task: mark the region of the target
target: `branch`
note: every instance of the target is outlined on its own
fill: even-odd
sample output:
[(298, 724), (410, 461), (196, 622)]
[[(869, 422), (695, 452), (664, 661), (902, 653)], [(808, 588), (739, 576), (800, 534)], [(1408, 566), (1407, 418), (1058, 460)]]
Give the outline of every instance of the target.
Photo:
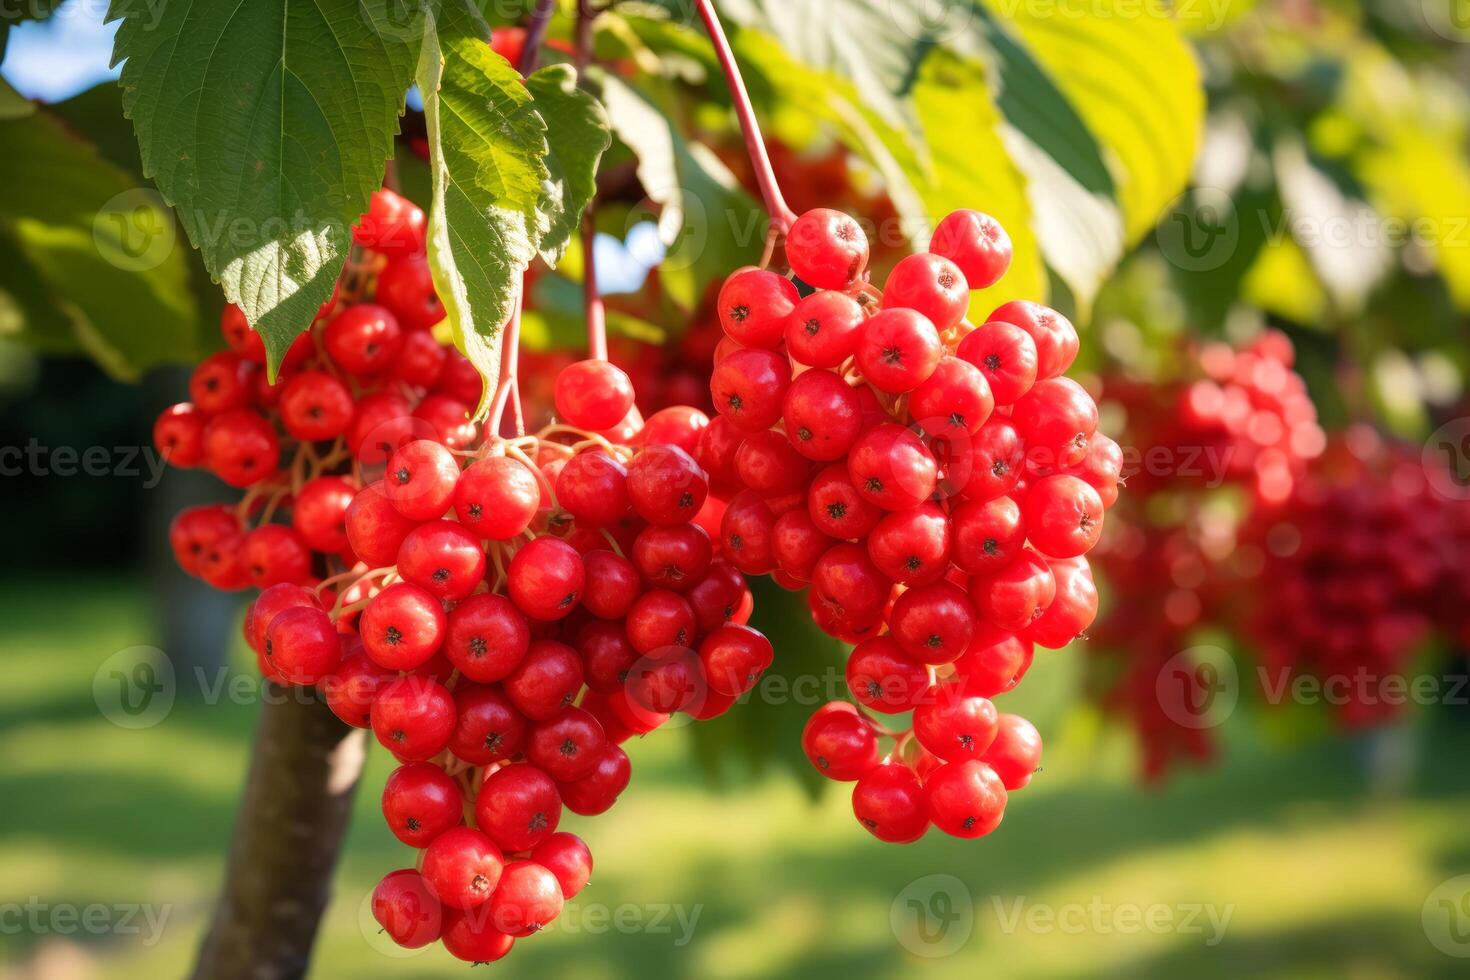
[(267, 683), (253, 748), (251, 766), (236, 821), (224, 886), (192, 975), (197, 980), (277, 980), (305, 975), (320, 920), (331, 894), (331, 880), (365, 756), (365, 732), (343, 725), (314, 692)]
[(517, 67), (522, 76), (529, 76), (538, 68), (541, 48), (545, 40), (549, 22), (556, 6), (556, 0), (538, 0), (525, 36), (520, 58)]

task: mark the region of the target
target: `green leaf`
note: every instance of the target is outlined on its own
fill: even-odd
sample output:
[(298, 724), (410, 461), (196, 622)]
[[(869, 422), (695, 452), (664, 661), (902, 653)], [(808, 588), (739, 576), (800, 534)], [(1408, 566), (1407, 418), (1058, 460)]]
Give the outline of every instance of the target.
[[(503, 327), (513, 312), (522, 273), (536, 256), (544, 219), (540, 211), (544, 186), (550, 178), (546, 127), (517, 71), (488, 47), (483, 22), (462, 13), (447, 13), (426, 38), (418, 78), (424, 100), (434, 195), (429, 217), (429, 257), (436, 287), (443, 299), (457, 344), (488, 380), (497, 376)], [(476, 414), (483, 414), (494, 392), (489, 383)]]
[[(78, 347), (93, 355), (113, 376), (130, 380), (155, 363), (194, 360), (198, 353), (195, 306), (189, 290), (185, 249), (169, 211), (155, 192), (139, 188), (129, 176), (99, 157), (93, 148), (72, 135), (48, 113), (39, 111), (24, 118), (0, 121), (0, 140), (7, 149), (0, 157), (0, 227), (8, 241), (7, 248), (24, 259), (19, 264), (3, 263), (4, 288), (31, 312), (28, 332), (44, 349), (63, 350), (61, 324), (67, 323)], [(54, 309), (45, 313), (38, 302), (41, 295), (51, 296)], [(21, 281), (33, 277), (42, 288)]]
[(546, 160), (549, 175), (541, 206), (545, 224), (537, 247), (542, 257), (553, 268), (578, 229), (583, 211), (596, 193), (596, 172), (601, 157), (611, 144), (610, 125), (602, 105), (589, 94), (578, 89), (575, 69), (568, 65), (553, 65), (534, 72), (525, 83), (547, 128), (546, 137), (551, 152)]
[(404, 6), (395, 0), (316, 0), (312, 3), (257, 1), (236, 4), (154, 3), (149, 0), (114, 0), (108, 20), (120, 19), (113, 62), (123, 62), (124, 108), (137, 129), (144, 171), (176, 208), (191, 241), (202, 250), (206, 267), (262, 335), (274, 366), (330, 295), (350, 245), (350, 230), (380, 183), (428, 14), (425, 5)]
[(657, 227), (668, 252), (659, 267), (659, 281), (686, 310), (695, 307), (706, 284), (759, 257), (763, 242), (764, 225), (758, 204), (742, 189), (733, 174), (704, 145), (687, 142), (671, 121), (672, 94), (668, 86), (652, 78), (639, 88), (613, 75), (599, 73), (603, 102), (615, 135), (636, 155), (638, 179), (650, 201), (659, 207)]
[(29, 261), (11, 231), (0, 231), (0, 268), (5, 269), (0, 284), (0, 338), (18, 343), (41, 353), (54, 355), (73, 354), (80, 351), (78, 322), (82, 315), (74, 306), (64, 305), (50, 294), (40, 272)]

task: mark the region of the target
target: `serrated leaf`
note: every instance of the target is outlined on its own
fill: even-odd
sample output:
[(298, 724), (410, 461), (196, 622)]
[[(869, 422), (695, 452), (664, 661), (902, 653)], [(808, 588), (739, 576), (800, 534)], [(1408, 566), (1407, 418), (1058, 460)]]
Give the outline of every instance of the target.
[(0, 226), (24, 261), (18, 269), (6, 265), (7, 279), (34, 275), (57, 308), (44, 319), (48, 346), (59, 342), (58, 324), (69, 323), (78, 344), (117, 378), (132, 379), (154, 363), (193, 360), (198, 354), (195, 305), (189, 292), (184, 243), (179, 239), (172, 215), (155, 192), (141, 188), (126, 174), (99, 157), (94, 148), (69, 133), (46, 111), (0, 123), (0, 141), (7, 149), (0, 157)]
[(403, 5), (395, 0), (315, 0), (309, 4), (257, 0), (241, 4), (153, 3), (148, 0), (114, 0), (107, 19), (120, 20), (112, 61), (123, 63), (124, 108), (137, 129), (144, 171), (175, 207), (191, 241), (202, 250), (206, 267), (262, 335), (274, 366), (330, 295), (350, 246), (350, 230), (380, 182), (413, 72), (429, 4)]
[(541, 205), (544, 222), (537, 248), (541, 256), (553, 268), (561, 257), (571, 237), (577, 232), (583, 211), (596, 192), (596, 172), (601, 157), (611, 144), (610, 125), (603, 107), (595, 98), (577, 88), (576, 70), (568, 65), (552, 65), (533, 73), (525, 83), (547, 128), (546, 137), (550, 151), (545, 161), (549, 173)]
[[(488, 380), (498, 375), (502, 328), (513, 312), (523, 271), (536, 256), (542, 221), (540, 210), (544, 184), (549, 178), (546, 127), (517, 71), (487, 46), (483, 24), (461, 13), (447, 13), (426, 38), (417, 80), (424, 100), (434, 197), (429, 216), (429, 257), (436, 287), (444, 303), (457, 345)], [(484, 414), (494, 390), (488, 383), (476, 415)]]
[(650, 200), (660, 208), (656, 223), (667, 250), (659, 269), (660, 282), (686, 310), (695, 306), (706, 284), (757, 258), (763, 244), (764, 227), (759, 206), (740, 186), (733, 174), (705, 146), (687, 142), (671, 121), (667, 103), (671, 96), (655, 79), (638, 88), (618, 77), (599, 74), (603, 103), (615, 135), (636, 155), (639, 181)]

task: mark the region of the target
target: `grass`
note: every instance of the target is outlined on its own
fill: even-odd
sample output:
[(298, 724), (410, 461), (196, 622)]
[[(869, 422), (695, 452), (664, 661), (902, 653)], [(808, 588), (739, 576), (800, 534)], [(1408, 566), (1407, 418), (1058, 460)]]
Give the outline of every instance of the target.
[[(1268, 747), (1245, 738), (1212, 773), (1183, 775), (1159, 792), (1134, 786), (1121, 739), (1095, 734), (1086, 716), (1066, 707), (1072, 678), (1065, 653), (1039, 664), (1022, 691), (1050, 737), (1046, 771), (1013, 799), (1003, 826), (989, 841), (964, 843), (933, 835), (906, 849), (879, 845), (860, 832), (838, 787), (814, 800), (785, 772), (713, 789), (695, 772), (681, 732), (662, 733), (633, 745), (634, 783), (611, 814), (566, 824), (589, 839), (598, 862), (592, 885), (551, 933), (524, 942), (495, 970), (523, 977), (623, 978), (899, 977), (920, 969), (935, 975), (1055, 978), (1112, 976), (1413, 977), (1462, 975), (1463, 964), (1430, 944), (1420, 915), (1438, 883), (1470, 870), (1470, 767), (1464, 766), (1470, 735), (1445, 720), (1426, 720), (1377, 740)], [(250, 703), (179, 704), (156, 726), (130, 731), (105, 720), (93, 700), (92, 677), (113, 652), (155, 641), (139, 583), (101, 580), (6, 582), (0, 600), (7, 631), (0, 713), (6, 758), (0, 774), (0, 975), (29, 966), (37, 976), (158, 977), (185, 973), (208, 917), (230, 833), (255, 707)], [(314, 976), (462, 976), (461, 967), (437, 949), (396, 957), (365, 912), (365, 898), (380, 875), (411, 860), (381, 825), (376, 795), (391, 762), (374, 751), (316, 954)], [(99, 929), (67, 930), (65, 909), (148, 905), (157, 925), (99, 910)]]

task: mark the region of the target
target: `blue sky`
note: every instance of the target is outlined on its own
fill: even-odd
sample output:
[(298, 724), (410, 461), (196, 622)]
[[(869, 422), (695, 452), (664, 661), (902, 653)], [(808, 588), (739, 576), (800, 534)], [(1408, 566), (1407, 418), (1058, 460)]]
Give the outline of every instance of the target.
[[(61, 101), (102, 82), (116, 78), (118, 71), (108, 68), (116, 25), (102, 23), (106, 5), (99, 0), (69, 0), (48, 21), (23, 23), (11, 31), (0, 73), (21, 95), (44, 102)], [(608, 234), (599, 234), (594, 245), (600, 290), (608, 294), (637, 290), (664, 252), (650, 223), (632, 228), (625, 243)], [(417, 108), (416, 91), (409, 99)]]

